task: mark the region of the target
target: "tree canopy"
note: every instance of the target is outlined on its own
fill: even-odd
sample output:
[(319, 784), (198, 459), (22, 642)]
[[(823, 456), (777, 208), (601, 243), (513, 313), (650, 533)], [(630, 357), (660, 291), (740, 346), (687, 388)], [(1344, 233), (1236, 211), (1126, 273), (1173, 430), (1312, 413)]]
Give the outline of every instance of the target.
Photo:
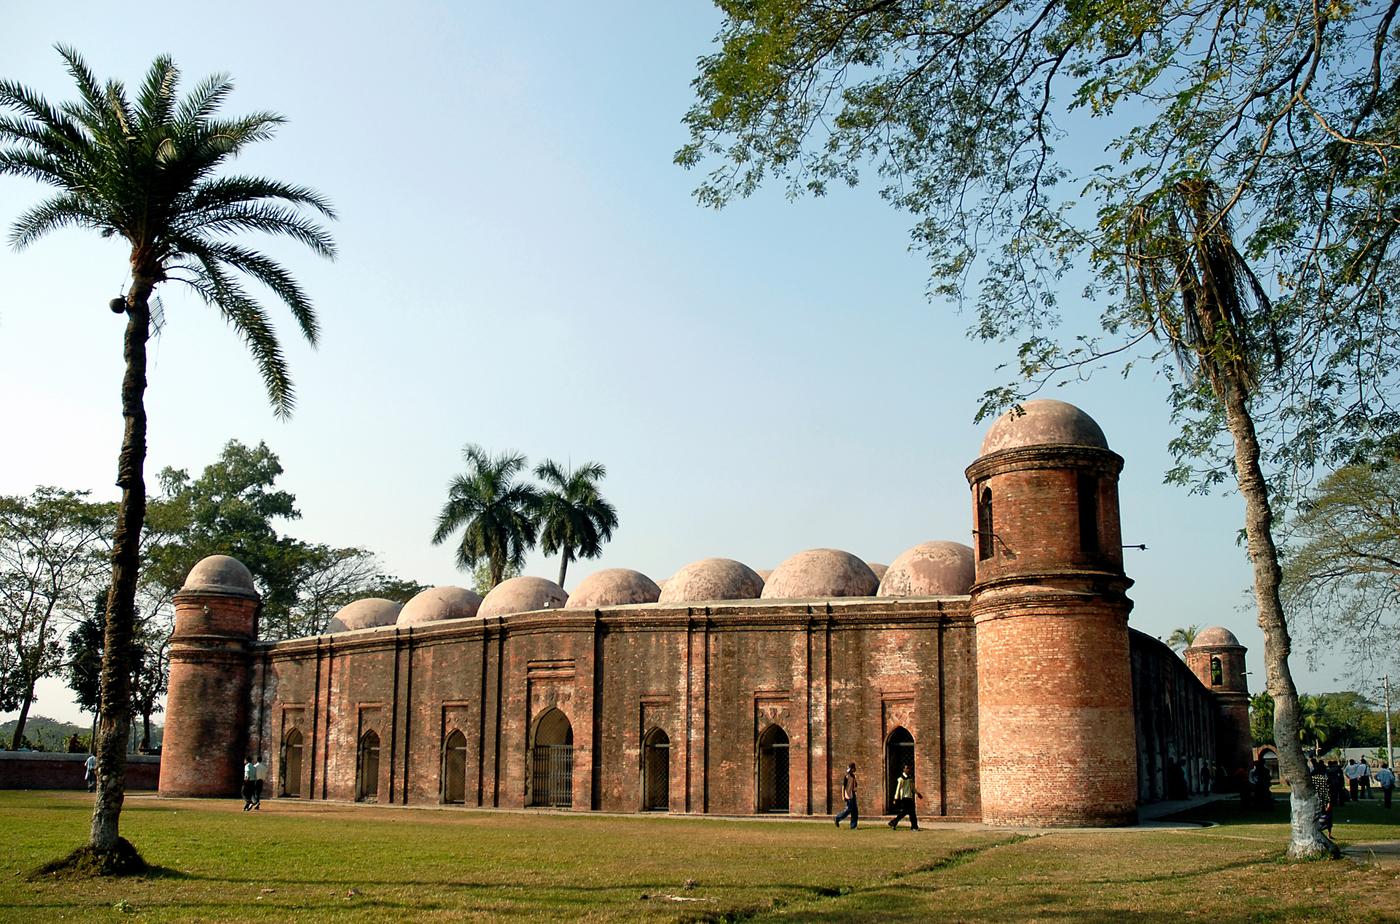
[(544, 483), (539, 506), (540, 528), (539, 541), (545, 554), (561, 554), (558, 585), (564, 588), (568, 564), (577, 558), (598, 558), (618, 523), (616, 508), (601, 495), (599, 483), (607, 474), (602, 463), (590, 462), (572, 468), (547, 460), (536, 466), (535, 474)]
[(1358, 465), (1343, 467), (1324, 478), (1293, 522), (1292, 543), (1284, 564), (1285, 600), (1306, 633), (1312, 654), (1344, 652), (1356, 678), (1373, 679), (1382, 669), (1400, 671), (1400, 470), (1393, 462), (1383, 466)]
[(508, 452), (492, 456), (479, 446), (468, 443), (462, 453), (467, 467), (464, 473), (453, 477), (448, 487), (448, 497), (439, 516), (431, 541), (440, 545), (460, 529), (463, 533), (457, 545), (457, 563), (460, 568), (471, 569), (482, 559), (489, 563), (491, 588), (503, 581), (507, 569), (521, 569), (527, 551), (534, 546), (538, 536), (540, 496), (535, 486), (516, 480), (527, 464), (524, 455)]

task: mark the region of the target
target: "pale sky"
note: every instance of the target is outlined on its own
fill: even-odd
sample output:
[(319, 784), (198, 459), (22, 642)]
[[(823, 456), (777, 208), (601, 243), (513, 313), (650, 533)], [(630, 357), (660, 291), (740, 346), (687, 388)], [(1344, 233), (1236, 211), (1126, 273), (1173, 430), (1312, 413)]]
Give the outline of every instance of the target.
[[(965, 468), (975, 458), (984, 428), (973, 423), (979, 394), (1004, 380), (996, 370), (1013, 349), (970, 344), (962, 335), (971, 320), (925, 298), (926, 264), (908, 249), (909, 218), (888, 208), (870, 185), (791, 203), (776, 188), (717, 213), (697, 207), (690, 193), (698, 178), (674, 166), (697, 57), (708, 52), (720, 16), (702, 1), (529, 4), (403, 2), (390, 5), (244, 2), (213, 8), (12, 3), (0, 39), (0, 73), (59, 101), (75, 95), (52, 44), (74, 45), (99, 77), (137, 85), (155, 54), (170, 53), (191, 85), (213, 71), (232, 73), (238, 88), (223, 111), (277, 110), (290, 120), (274, 141), (253, 148), (235, 169), (315, 186), (337, 205), (340, 260), (328, 264), (295, 247), (258, 241), (290, 266), (316, 301), (325, 335), (318, 351), (307, 349), (273, 300), (300, 403), (290, 423), (273, 418), (255, 366), (238, 339), (187, 291), (164, 287), (167, 326), (151, 350), (149, 480), (165, 465), (201, 470), (229, 439), (267, 442), (280, 457), (304, 518), (285, 530), (301, 539), (373, 549), (391, 572), (426, 583), (470, 583), (430, 536), (465, 442), (566, 462), (602, 461), (621, 526), (601, 559), (571, 565), (569, 587), (599, 567), (635, 567), (659, 581), (699, 557), (728, 556), (763, 570), (808, 547), (838, 547), (880, 563), (927, 539), (971, 539)], [(105, 307), (125, 284), (125, 251), (117, 243), (74, 231), (54, 235), (21, 253), (0, 247), (0, 421), (9, 449), (0, 456), (0, 494), (22, 494), (47, 483), (115, 498), (122, 322)], [(1252, 691), (1262, 687), (1262, 637), (1254, 623), (1237, 496), (1196, 497), (1162, 482), (1171, 435), (1163, 383), (1144, 370), (1125, 381), (1111, 372), (1050, 393), (1090, 412), (1127, 463), (1120, 486), (1124, 542), (1150, 546), (1126, 552), (1135, 627), (1158, 637), (1189, 623), (1227, 625), (1249, 649)], [(39, 185), (0, 178), (0, 220), (5, 226), (45, 193)], [(79, 719), (60, 680), (43, 684), (32, 714)], [(1295, 654), (1294, 671), (1304, 692), (1336, 689), (1340, 664), (1314, 672)], [(1101, 307), (1063, 294), (1067, 319), (1089, 330)], [(554, 578), (558, 561), (534, 554), (525, 572)]]

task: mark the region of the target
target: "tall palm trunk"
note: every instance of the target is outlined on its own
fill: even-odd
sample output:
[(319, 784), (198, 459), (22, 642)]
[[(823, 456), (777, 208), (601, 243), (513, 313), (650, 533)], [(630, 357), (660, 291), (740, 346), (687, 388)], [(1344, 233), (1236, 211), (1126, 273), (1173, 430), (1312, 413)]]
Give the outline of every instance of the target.
[(1245, 504), (1248, 547), (1253, 571), (1258, 621), (1265, 637), (1264, 656), (1268, 691), (1274, 700), (1274, 737), (1282, 776), (1290, 787), (1291, 823), (1290, 855), (1296, 858), (1321, 856), (1330, 848), (1317, 826), (1315, 815), (1316, 805), (1299, 735), (1299, 699), (1288, 662), (1291, 640), (1279, 595), (1281, 576), (1278, 552), (1272, 536), (1273, 515), (1260, 462), (1260, 449), (1252, 416), (1242, 383), (1228, 374), (1220, 376), (1220, 389), (1226, 414), (1227, 425), (1234, 441), (1237, 481)]
[(126, 752), (131, 719), (131, 687), (135, 608), (141, 534), (144, 522), (146, 499), (143, 470), (146, 453), (146, 416), (143, 402), (146, 385), (146, 348), (150, 332), (149, 299), (156, 280), (137, 273), (128, 297), (124, 353), (126, 364), (121, 393), (124, 433), (119, 459), (117, 484), (122, 490), (112, 554), (112, 578), (108, 594), (102, 669), (97, 749), (98, 762), (96, 796), (89, 843), (96, 852), (112, 852), (119, 841), (119, 820), (125, 789)]
[(572, 557), (572, 548), (567, 545), (563, 549), (559, 573), (558, 586), (562, 589), (564, 586), (568, 566)]

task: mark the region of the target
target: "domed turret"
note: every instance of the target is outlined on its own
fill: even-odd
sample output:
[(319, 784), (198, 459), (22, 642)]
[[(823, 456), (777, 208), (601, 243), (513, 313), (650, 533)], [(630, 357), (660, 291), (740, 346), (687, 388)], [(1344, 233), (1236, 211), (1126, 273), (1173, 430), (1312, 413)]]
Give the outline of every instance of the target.
[(937, 596), (964, 596), (970, 592), (975, 576), (975, 567), (972, 547), (959, 543), (944, 541), (929, 541), (913, 547), (900, 554), (891, 564), (880, 584), (877, 596), (888, 597)]
[(569, 605), (573, 608), (587, 609), (618, 605), (656, 603), (661, 592), (659, 587), (645, 575), (637, 571), (628, 569), (606, 569), (594, 573), (583, 580), (569, 597)]
[(355, 601), (340, 609), (329, 621), (326, 628), (326, 633), (336, 633), (355, 630), (393, 625), (403, 605), (383, 598), (364, 598)]
[(438, 586), (424, 590), (409, 600), (398, 613), (396, 624), (400, 626), (418, 625), (445, 620), (468, 618), (476, 616), (483, 598), (472, 590), (454, 586)]
[(763, 599), (790, 599), (873, 596), (878, 586), (878, 579), (866, 563), (850, 553), (833, 549), (813, 549), (798, 553), (785, 560), (775, 569), (763, 588), (762, 595)]
[(227, 555), (212, 555), (201, 560), (189, 572), (182, 588), (182, 593), (219, 594), (249, 598), (257, 598), (253, 575), (243, 563)]
[[(1086, 412), (1064, 402), (1038, 399), (1000, 417), (987, 432), (980, 458), (966, 469), (975, 511), (975, 575), (969, 606), (976, 628), (979, 763), (983, 821), (993, 824), (1051, 826), (1132, 824), (1137, 818), (1136, 743), (1127, 620), (1131, 604), (1125, 592), (1131, 581), (1123, 574), (1117, 487), (1123, 460), (1109, 449), (1101, 429)], [(1036, 741), (1035, 785), (1026, 785), (1025, 746)], [(1085, 785), (1084, 767), (1092, 767), (1093, 785)]]
[(658, 600), (663, 604), (676, 604), (705, 601), (757, 599), (763, 591), (764, 583), (757, 573), (742, 563), (725, 558), (708, 558), (686, 565), (669, 578)]
[(565, 606), (570, 597), (554, 582), (539, 577), (521, 576), (503, 581), (488, 593), (482, 602), (478, 611), (480, 617), (487, 618), (545, 609), (557, 609)]

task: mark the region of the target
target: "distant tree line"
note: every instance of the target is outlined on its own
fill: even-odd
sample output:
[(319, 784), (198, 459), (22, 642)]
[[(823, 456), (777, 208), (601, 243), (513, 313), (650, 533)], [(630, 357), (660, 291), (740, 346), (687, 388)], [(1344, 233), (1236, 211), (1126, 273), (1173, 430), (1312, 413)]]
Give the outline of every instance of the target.
[[(169, 675), (169, 644), (174, 618), (173, 599), (193, 566), (207, 555), (228, 553), (249, 566), (262, 599), (259, 635), (274, 640), (320, 633), (336, 610), (359, 597), (378, 596), (403, 602), (425, 587), (386, 572), (369, 549), (306, 542), (281, 532), (283, 522), (297, 519), (296, 497), (275, 484), (284, 471), (277, 456), (263, 442), (254, 447), (230, 440), (217, 459), (194, 478), (184, 469), (165, 468), (159, 475), (160, 494), (148, 498), (131, 665), (132, 717), (142, 719), (141, 747), (151, 747), (151, 716), (159, 712)], [(28, 496), (0, 497), (0, 709), (20, 711), (8, 745), (19, 748), (38, 680), (62, 673), (84, 711), (98, 712), (115, 505), (89, 501), (89, 492), (39, 486)]]
[[(1348, 691), (1300, 695), (1300, 740), (1305, 748), (1323, 754), (1339, 748), (1371, 748), (1385, 745), (1385, 713), (1378, 705), (1360, 693)], [(1266, 691), (1250, 697), (1250, 730), (1254, 745), (1274, 744), (1273, 723), (1274, 700)], [(1400, 731), (1400, 712), (1393, 712), (1391, 718), (1393, 728)]]

